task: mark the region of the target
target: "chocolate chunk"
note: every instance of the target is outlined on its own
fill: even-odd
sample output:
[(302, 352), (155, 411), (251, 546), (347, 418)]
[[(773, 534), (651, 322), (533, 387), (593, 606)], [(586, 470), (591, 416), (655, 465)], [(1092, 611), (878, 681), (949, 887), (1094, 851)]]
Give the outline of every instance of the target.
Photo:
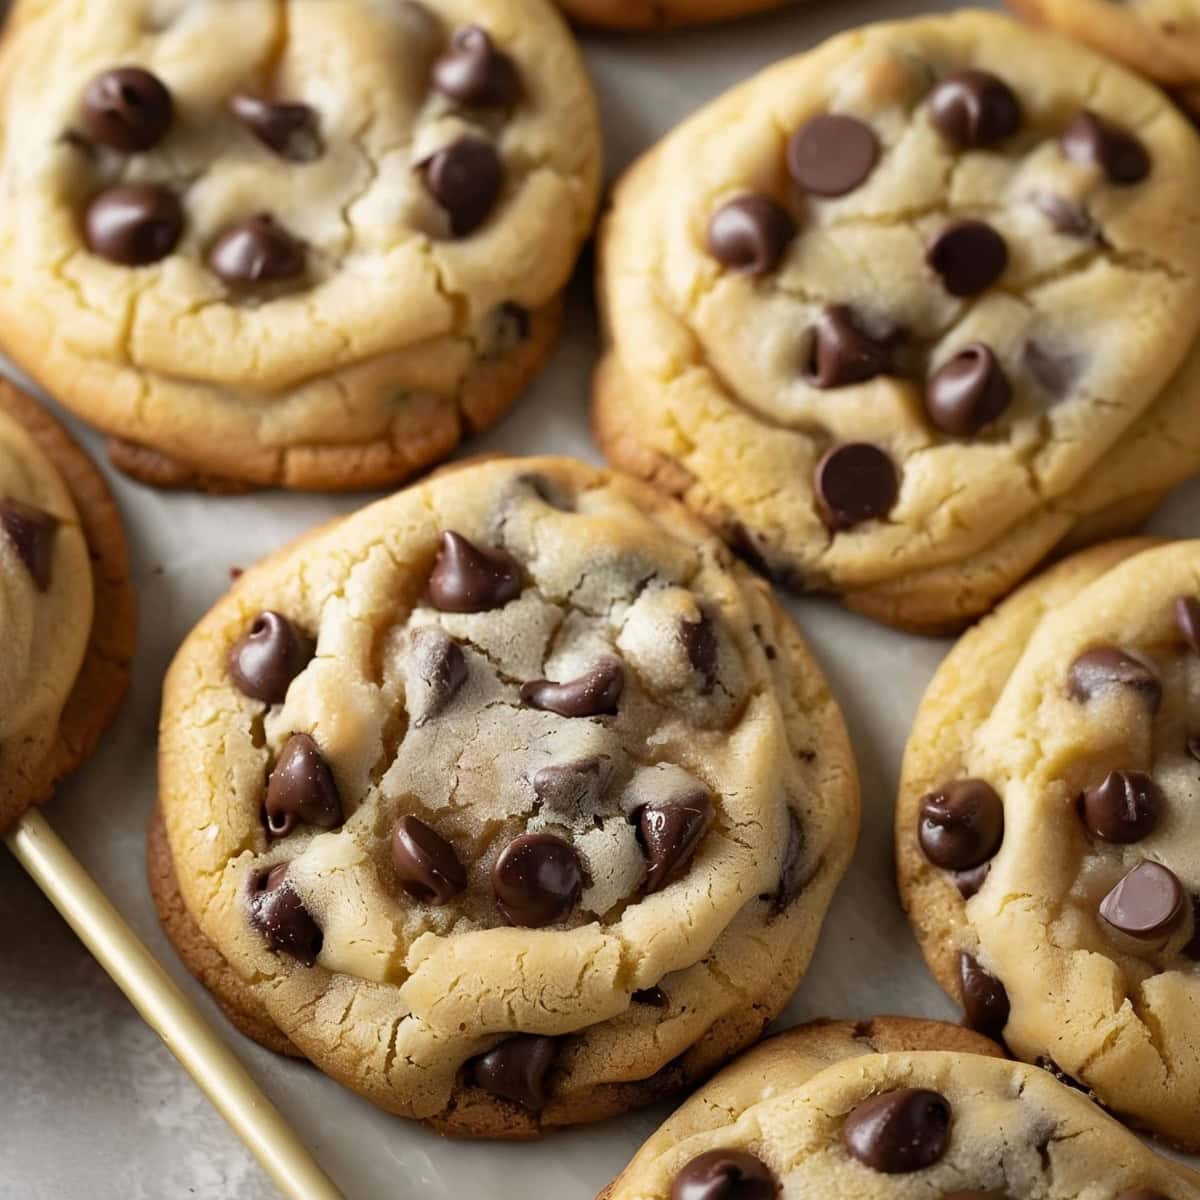
[(55, 541), (60, 522), (55, 516), (31, 505), (12, 499), (0, 500), (0, 528), (30, 575), (38, 591), (44, 592), (48, 589), (51, 579)]
[(468, 26), (458, 30), (453, 36), (449, 49), (434, 64), (432, 79), (434, 88), (451, 99), (470, 107), (508, 107), (516, 102), (520, 94), (520, 81), (514, 62), (509, 56), (497, 49), (488, 33), (478, 26)]
[(464, 136), (448, 145), (425, 160), (418, 166), (427, 189), (447, 214), (452, 235), (456, 237), (467, 236), (480, 227), (491, 213), (500, 195), (504, 180), (504, 163), (493, 144), (476, 137)]
[(1002, 236), (984, 221), (965, 219), (952, 222), (940, 231), (927, 249), (927, 262), (940, 278), (945, 289), (954, 297), (967, 297), (980, 294), (1002, 277), (1007, 267), (1009, 258), (1007, 246)]
[(990, 146), (1008, 137), (1020, 128), (1022, 117), (1020, 105), (1014, 92), (1003, 80), (985, 70), (965, 69), (949, 75), (934, 88), (929, 101), (931, 120), (941, 135), (955, 146), (967, 149)]
[(296, 277), (304, 272), (306, 259), (304, 246), (267, 213), (261, 213), (225, 229), (210, 248), (207, 261), (211, 270), (226, 283), (241, 286), (273, 282)]
[(707, 240), (709, 251), (717, 261), (739, 273), (759, 277), (776, 269), (795, 233), (795, 225), (789, 214), (771, 199), (761, 195), (746, 195), (726, 203), (712, 217), (708, 230)]
[(804, 870), (806, 842), (802, 823), (794, 809), (789, 808), (788, 815), (789, 822), (787, 843), (781, 868), (779, 887), (773, 898), (772, 912), (777, 915), (785, 911), (799, 895), (807, 881)]
[(966, 346), (940, 368), (928, 382), (925, 397), (926, 410), (933, 424), (939, 429), (954, 436), (969, 436), (978, 432), (1005, 412), (1012, 401), (1012, 387), (989, 346), (976, 342)]
[(227, 662), (227, 669), (237, 688), (246, 696), (271, 704), (282, 703), (292, 681), (302, 672), (313, 657), (315, 646), (283, 615), (274, 611), (265, 611), (257, 617), (246, 634), (231, 648)]
[(669, 1007), (669, 998), (661, 987), (655, 986), (650, 988), (633, 991), (631, 998), (632, 1002), (645, 1006), (663, 1009)]
[(296, 162), (313, 161), (321, 156), (323, 149), (316, 113), (309, 105), (296, 102), (272, 101), (250, 93), (237, 93), (229, 100), (229, 107), (234, 117), (264, 145), (282, 158)]
[(918, 830), (918, 840), (927, 859), (936, 866), (950, 870), (961, 871), (976, 867), (989, 860), (998, 852), (1004, 837), (1004, 808), (1002, 799), (990, 785), (979, 779), (964, 779), (950, 782), (921, 800)]
[(442, 612), (471, 613), (487, 611), (502, 607), (521, 593), (521, 573), (519, 565), (512, 556), (501, 550), (479, 548), (454, 531), (445, 531), (441, 536), (441, 546), (428, 582), (428, 593), (433, 606)]
[(566, 917), (578, 902), (583, 886), (583, 871), (578, 855), (573, 847), (561, 839), (549, 834), (528, 834), (520, 836), (508, 845), (496, 861), (492, 873), (493, 888), (498, 906), (507, 920), (514, 925), (537, 928), (556, 922)]
[(719, 644), (713, 620), (706, 614), (702, 614), (698, 621), (682, 621), (679, 626), (679, 635), (690, 663), (703, 680), (703, 693), (707, 695), (713, 691), (716, 681), (719, 656)]
[(409, 698), (415, 727), (422, 727), (445, 710), (467, 680), (469, 671), (465, 655), (460, 646), (440, 629), (430, 626), (415, 628), (410, 637), (412, 660), (417, 677), (423, 686), (420, 691)]
[(1175, 611), (1176, 621), (1180, 632), (1185, 642), (1194, 651), (1200, 654), (1200, 599), (1189, 596), (1179, 596), (1175, 603)]
[(563, 683), (556, 683), (545, 679), (527, 682), (520, 688), (520, 697), (523, 703), (540, 710), (549, 711), (568, 718), (615, 715), (624, 686), (624, 669), (614, 657), (601, 658), (585, 675)]
[(1128, 687), (1140, 694), (1152, 712), (1157, 713), (1162, 700), (1162, 685), (1151, 669), (1138, 660), (1111, 646), (1101, 646), (1085, 652), (1072, 663), (1068, 674), (1067, 691), (1070, 698), (1084, 704), (1095, 696), (1119, 687)]
[(342, 802), (333, 774), (313, 738), (307, 734), (293, 734), (286, 742), (269, 777), (265, 805), (268, 828), (274, 836), (285, 836), (299, 823), (328, 829), (338, 827), (343, 821)]
[(1164, 804), (1162, 793), (1151, 777), (1139, 772), (1111, 771), (1098, 786), (1087, 790), (1079, 797), (1079, 812), (1089, 830), (1104, 841), (1121, 844), (1132, 844), (1150, 835), (1158, 825)]
[(1042, 193), (1035, 196), (1033, 202), (1055, 231), (1066, 236), (1087, 237), (1094, 233), (1095, 226), (1088, 212), (1082, 207), (1063, 196), (1053, 193)]
[(1082, 364), (1078, 356), (1059, 350), (1052, 350), (1036, 340), (1026, 342), (1022, 358), (1022, 365), (1040, 389), (1053, 399), (1061, 399), (1069, 394), (1082, 371)]
[(807, 191), (825, 197), (841, 196), (854, 190), (867, 180), (877, 165), (880, 155), (879, 141), (871, 127), (857, 118), (840, 114), (824, 114), (811, 120), (792, 136), (787, 146), (787, 166), (794, 181)]
[(138, 66), (110, 69), (97, 76), (88, 85), (83, 96), (83, 122), (90, 136), (97, 142), (121, 152), (146, 151), (156, 145), (167, 133), (174, 117), (174, 103), (170, 92), (154, 74)]
[(1060, 136), (1060, 145), (1066, 157), (1078, 163), (1099, 167), (1113, 184), (1129, 185), (1141, 182), (1150, 174), (1151, 160), (1145, 148), (1140, 141), (1126, 130), (1090, 111), (1083, 110), (1072, 119)]
[(531, 781), (537, 799), (554, 814), (570, 822), (591, 818), (597, 813), (612, 774), (612, 762), (608, 757), (598, 755), (567, 763), (551, 765), (538, 769)]
[(1193, 923), (1193, 930), (1192, 935), (1181, 951), (1185, 956), (1194, 961), (1200, 961), (1200, 895), (1193, 893), (1190, 899)]
[(260, 874), (252, 883), (248, 903), (250, 924), (265, 938), (271, 950), (285, 952), (310, 968), (316, 961), (324, 944), (322, 931), (304, 905), (287, 876), (289, 865), (284, 862)]
[(859, 1104), (846, 1119), (843, 1129), (843, 1141), (850, 1155), (868, 1167), (886, 1174), (908, 1173), (929, 1167), (941, 1158), (946, 1148), (951, 1118), (951, 1106), (944, 1096), (932, 1090), (905, 1088), (877, 1095)]
[(397, 822), (391, 841), (391, 858), (399, 882), (405, 891), (420, 902), (438, 906), (446, 904), (467, 888), (467, 874), (452, 845), (416, 816), (404, 815)]
[(962, 898), (968, 900), (979, 892), (986, 881), (991, 869), (991, 860), (976, 867), (952, 873), (952, 879)]
[(811, 330), (811, 346), (803, 377), (816, 388), (833, 389), (864, 382), (893, 371), (893, 351), (890, 345), (868, 335), (860, 328), (853, 310), (847, 305), (833, 305), (823, 310)]
[(1099, 907), (1100, 916), (1116, 929), (1135, 938), (1154, 938), (1168, 931), (1183, 915), (1185, 898), (1183, 888), (1174, 873), (1161, 864), (1144, 859), (1128, 873), (1102, 900)]
[(671, 1200), (773, 1200), (779, 1193), (779, 1186), (768, 1167), (754, 1155), (741, 1150), (714, 1150), (702, 1154), (688, 1162), (674, 1178), (671, 1188)]
[(500, 1098), (511, 1101), (531, 1111), (540, 1111), (545, 1105), (547, 1097), (546, 1081), (557, 1057), (558, 1047), (556, 1040), (550, 1037), (521, 1034), (507, 1039), (485, 1054), (468, 1063), (467, 1076), (472, 1084)]
[(183, 213), (176, 195), (166, 188), (152, 185), (124, 185), (107, 189), (93, 198), (87, 208), (84, 220), (85, 241), (94, 253), (113, 262), (129, 266), (147, 265), (161, 260), (173, 251), (183, 232)]
[(637, 816), (639, 836), (647, 861), (647, 871), (644, 886), (645, 895), (659, 891), (686, 871), (700, 844), (715, 820), (715, 807), (707, 791), (697, 789), (662, 801), (655, 801), (642, 807)]
[(1009, 1021), (1010, 1004), (1006, 989), (1001, 981), (982, 967), (976, 958), (964, 952), (960, 954), (960, 982), (962, 1002), (968, 1027), (998, 1039)]
[(893, 507), (899, 494), (899, 479), (895, 465), (887, 454), (876, 446), (866, 443), (849, 443), (830, 449), (817, 464), (814, 479), (816, 496), (825, 524), (834, 532), (849, 529), (868, 520), (885, 517)]

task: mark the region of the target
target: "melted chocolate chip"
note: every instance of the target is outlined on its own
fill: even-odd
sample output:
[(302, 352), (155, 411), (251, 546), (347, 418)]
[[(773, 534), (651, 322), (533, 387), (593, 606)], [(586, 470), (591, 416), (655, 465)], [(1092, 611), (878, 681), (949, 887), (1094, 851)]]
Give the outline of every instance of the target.
[(304, 905), (287, 876), (288, 864), (283, 863), (260, 875), (252, 885), (248, 901), (250, 924), (265, 938), (271, 950), (284, 952), (310, 967), (316, 962), (323, 945), (322, 931)]
[(273, 282), (293, 278), (304, 272), (306, 259), (304, 246), (268, 214), (262, 213), (225, 229), (210, 248), (207, 261), (211, 270), (226, 283), (241, 286)]
[(1181, 953), (1193, 961), (1200, 961), (1200, 895), (1193, 893), (1190, 900), (1193, 924), (1192, 936), (1182, 949)]
[(337, 827), (344, 820), (340, 795), (333, 774), (313, 738), (307, 734), (294, 734), (287, 740), (269, 777), (265, 805), (268, 828), (274, 836), (285, 836), (299, 823), (327, 829)]
[(713, 691), (716, 682), (719, 654), (719, 645), (713, 620), (703, 613), (698, 621), (682, 621), (679, 626), (679, 635), (690, 663), (703, 680), (703, 693), (707, 695)]
[(1008, 1022), (1010, 1011), (1010, 1002), (1005, 988), (999, 979), (984, 969), (974, 957), (964, 952), (960, 954), (960, 982), (962, 1002), (968, 1027), (995, 1038), (1000, 1036)]
[(1164, 805), (1162, 793), (1151, 777), (1139, 772), (1113, 771), (1096, 787), (1086, 790), (1078, 799), (1080, 815), (1091, 832), (1104, 841), (1121, 844), (1132, 844), (1150, 835), (1158, 825)]
[(741, 1150), (714, 1150), (702, 1154), (688, 1162), (674, 1178), (671, 1189), (671, 1200), (772, 1200), (779, 1194), (779, 1187), (768, 1167), (754, 1155)]
[(1082, 237), (1091, 236), (1095, 231), (1095, 226), (1086, 209), (1063, 196), (1053, 193), (1041, 193), (1034, 197), (1034, 204), (1055, 231), (1065, 236)]
[(1189, 755), (1195, 760), (1200, 761), (1200, 735), (1190, 735), (1186, 740), (1185, 746)]
[(520, 94), (520, 80), (513, 59), (497, 49), (488, 33), (478, 26), (467, 26), (455, 32), (448, 51), (435, 62), (432, 78), (434, 88), (454, 101), (472, 107), (508, 107), (516, 102)]
[(946, 291), (957, 297), (967, 297), (981, 294), (1004, 274), (1009, 258), (1007, 246), (1002, 236), (984, 221), (966, 219), (952, 222), (941, 231), (928, 247), (927, 262), (940, 278)]
[(589, 818), (597, 813), (612, 774), (612, 763), (609, 758), (597, 755), (572, 762), (550, 765), (539, 769), (533, 776), (531, 782), (537, 799), (554, 814), (571, 822)]
[(176, 195), (166, 188), (152, 185), (124, 185), (106, 189), (91, 200), (84, 217), (84, 233), (87, 244), (94, 253), (113, 262), (129, 266), (147, 265), (163, 259), (173, 251), (182, 234), (184, 217)]
[(243, 694), (269, 704), (281, 703), (285, 698), (289, 685), (305, 668), (313, 656), (315, 646), (284, 615), (273, 611), (265, 611), (257, 617), (245, 635), (231, 648), (226, 666), (234, 683)]
[(1053, 350), (1034, 340), (1026, 342), (1022, 358), (1023, 367), (1040, 389), (1052, 399), (1061, 399), (1069, 394), (1082, 371), (1082, 364), (1078, 356), (1061, 350)]
[(476, 137), (464, 136), (438, 151), (418, 165), (426, 188), (447, 214), (453, 237), (464, 237), (475, 231), (487, 220), (500, 196), (504, 180), (504, 164), (496, 148), (490, 143)]
[(415, 727), (421, 727), (442, 713), (455, 697), (468, 678), (469, 670), (464, 651), (453, 639), (436, 627), (426, 626), (413, 630), (411, 637), (411, 653), (416, 675), (422, 686), (410, 699)]
[(926, 388), (925, 405), (932, 423), (943, 432), (960, 437), (973, 435), (994, 421), (1006, 411), (1012, 401), (1012, 387), (991, 349), (982, 343), (972, 343), (962, 349), (933, 375)]
[(1079, 1080), (1066, 1072), (1051, 1058), (1044, 1056), (1038, 1056), (1034, 1062), (1037, 1067), (1048, 1072), (1058, 1081), (1068, 1087), (1088, 1095), (1093, 1095), (1090, 1088)]
[(646, 989), (640, 989), (633, 992), (631, 998), (632, 1002), (645, 1006), (663, 1009), (669, 1007), (669, 998), (661, 987), (656, 986)]
[(784, 912), (800, 894), (806, 881), (805, 872), (805, 842), (804, 827), (794, 809), (789, 808), (788, 816), (789, 820), (788, 839), (781, 868), (779, 887), (773, 898), (772, 911), (776, 914)]
[(323, 151), (316, 113), (309, 105), (296, 102), (273, 101), (248, 93), (237, 93), (229, 100), (229, 107), (234, 117), (264, 145), (282, 158), (296, 162), (308, 162), (319, 158)]
[(885, 517), (893, 507), (899, 495), (899, 477), (894, 463), (884, 451), (869, 443), (849, 443), (830, 449), (817, 464), (814, 479), (816, 495), (825, 524), (832, 531), (843, 531), (869, 520)]
[(1159, 679), (1146, 665), (1112, 646), (1101, 646), (1085, 652), (1072, 663), (1068, 674), (1067, 691), (1070, 698), (1084, 704), (1094, 697), (1116, 688), (1127, 687), (1139, 693), (1152, 711), (1156, 713), (1161, 705), (1162, 689)]
[(918, 840), (927, 859), (936, 866), (950, 870), (961, 871), (976, 867), (994, 857), (1002, 844), (1004, 833), (1004, 809), (1002, 799), (990, 785), (979, 779), (964, 779), (950, 782), (937, 791), (924, 796), (920, 805)]
[(420, 902), (436, 906), (444, 906), (467, 888), (467, 874), (452, 845), (428, 825), (415, 816), (405, 815), (396, 823), (391, 842), (391, 857), (398, 881), (405, 891)]
[(55, 541), (60, 522), (55, 516), (31, 505), (11, 499), (0, 500), (0, 529), (25, 567), (38, 591), (45, 592), (51, 581)]
[(974, 148), (990, 146), (1008, 137), (1020, 128), (1022, 117), (1020, 105), (1014, 92), (1005, 82), (993, 74), (981, 70), (967, 69), (950, 74), (934, 88), (929, 100), (930, 116), (935, 127), (945, 139), (960, 148)]
[(952, 873), (952, 879), (962, 898), (968, 900), (979, 892), (986, 881), (991, 868), (990, 860), (976, 867)]
[(457, 533), (447, 530), (441, 536), (441, 546), (428, 583), (428, 593), (433, 606), (443, 612), (468, 613), (482, 612), (502, 607), (521, 593), (521, 570), (515, 559), (504, 551), (479, 548)]
[(615, 658), (605, 657), (581, 677), (562, 683), (556, 683), (545, 679), (528, 682), (521, 687), (520, 696), (522, 702), (534, 708), (570, 718), (615, 715), (624, 686), (624, 669)]
[(517, 838), (506, 847), (497, 860), (492, 870), (492, 883), (498, 906), (507, 920), (513, 925), (536, 928), (551, 924), (565, 918), (578, 902), (583, 886), (583, 871), (578, 855), (573, 847), (561, 839), (548, 834), (526, 834)]
[(1175, 603), (1175, 613), (1177, 625), (1185, 642), (1194, 651), (1200, 654), (1200, 599), (1189, 596), (1179, 596)]
[(1151, 171), (1151, 159), (1140, 141), (1126, 130), (1090, 111), (1083, 110), (1074, 117), (1060, 136), (1060, 145), (1065, 155), (1073, 161), (1086, 165), (1100, 167), (1110, 182), (1120, 185), (1131, 185), (1143, 181)]
[(707, 240), (709, 251), (716, 260), (736, 272), (759, 277), (776, 269), (795, 233), (795, 225), (790, 215), (772, 200), (762, 195), (746, 195), (726, 203), (713, 216), (708, 229)]
[(853, 191), (868, 179), (879, 161), (880, 149), (878, 139), (869, 125), (851, 116), (839, 114), (824, 114), (811, 120), (792, 136), (787, 146), (787, 165), (792, 178), (805, 190), (820, 196), (837, 197)]
[(941, 1094), (930, 1090), (905, 1088), (877, 1095), (858, 1105), (847, 1118), (843, 1130), (843, 1141), (850, 1155), (868, 1167), (885, 1174), (909, 1173), (929, 1167), (941, 1158), (946, 1148), (951, 1118), (951, 1105)]
[(1166, 866), (1144, 859), (1128, 873), (1102, 900), (1099, 907), (1100, 916), (1116, 929), (1132, 937), (1144, 939), (1154, 938), (1168, 931), (1183, 915), (1185, 895), (1178, 878)]
[(853, 310), (845, 305), (834, 305), (823, 309), (811, 331), (811, 348), (803, 377), (816, 388), (833, 389), (864, 382), (893, 371), (893, 351), (890, 345), (868, 335), (860, 328)]
[(558, 1055), (558, 1043), (551, 1037), (521, 1034), (503, 1041), (492, 1050), (468, 1063), (467, 1076), (473, 1085), (534, 1112), (540, 1111), (545, 1105), (547, 1097), (547, 1078)]
[(97, 142), (122, 152), (148, 151), (165, 136), (173, 120), (174, 106), (170, 92), (154, 74), (140, 67), (123, 67), (107, 71), (95, 77), (87, 86), (83, 100), (83, 122), (90, 136)]
[(686, 871), (700, 844), (715, 820), (715, 807), (708, 793), (698, 789), (692, 792), (645, 805), (638, 814), (638, 831), (647, 862), (647, 870), (644, 888), (646, 894), (655, 894)]

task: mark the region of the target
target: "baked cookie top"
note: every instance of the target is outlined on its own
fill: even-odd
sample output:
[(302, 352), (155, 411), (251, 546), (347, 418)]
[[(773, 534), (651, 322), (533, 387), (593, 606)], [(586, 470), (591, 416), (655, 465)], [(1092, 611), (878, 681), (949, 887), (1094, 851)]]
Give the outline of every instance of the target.
[(1190, 1115), (1200, 1080), (1195, 1044), (1200, 1032), (1200, 815), (1196, 698), (1200, 692), (1200, 542), (1127, 542), (1105, 545), (1068, 560), (1019, 592), (960, 642), (943, 665), (923, 702), (907, 752), (897, 821), (901, 891), (927, 956), (946, 989), (962, 997), (969, 1021), (1004, 1038), (1018, 1056), (1055, 1066), (1129, 1121), (1193, 1150), (1200, 1144)]
[[(830, 895), (857, 834), (856, 778), (840, 716), (816, 665), (766, 589), (683, 509), (643, 486), (567, 459), (493, 461), (447, 472), (311, 536), (249, 571), (185, 642), (165, 685), (160, 778), (162, 809), (182, 897), (204, 933), (251, 987), (285, 1035), (320, 1066), (394, 1111), (423, 1118), (444, 1114), (454, 1089), (474, 1085), (535, 1110), (544, 1105), (561, 1038), (609, 1023), (610, 1045), (576, 1056), (572, 1087), (650, 1077), (703, 1035), (730, 1003), (753, 1006), (797, 952), (805, 964)], [(537, 1079), (515, 1095), (486, 1054), (498, 1046)]]
[[(976, 581), (954, 567), (1009, 540), (1038, 545), (1005, 552), (1029, 567), (1072, 527), (1071, 503), (1103, 472), (1117, 494), (1169, 487), (1147, 461), (1118, 471), (1110, 457), (1154, 412), (1195, 342), (1200, 310), (1200, 146), (1193, 131), (1158, 90), (1073, 44), (988, 13), (968, 12), (859, 29), (765, 71), (674, 131), (624, 178), (603, 236), (602, 301), (612, 347), (598, 375), (596, 423), (609, 457), (676, 490), (779, 576), (802, 587), (881, 588), (945, 567), (943, 605)], [(1200, 458), (1189, 442), (1188, 468)]]

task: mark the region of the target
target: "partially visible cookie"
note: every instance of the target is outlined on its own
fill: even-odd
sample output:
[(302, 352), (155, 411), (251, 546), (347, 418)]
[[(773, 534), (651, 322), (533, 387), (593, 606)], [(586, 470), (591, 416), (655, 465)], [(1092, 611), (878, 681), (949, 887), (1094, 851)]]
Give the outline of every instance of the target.
[(119, 512), (98, 468), (45, 408), (6, 381), (0, 382), (0, 681), (0, 832), (12, 824), (27, 808), (48, 798), (55, 784), (84, 761), (115, 714), (127, 688), (135, 634), (135, 612), (127, 548)]
[(649, 30), (722, 21), (795, 3), (799, 0), (558, 0), (559, 6), (574, 20), (593, 27), (625, 30)]

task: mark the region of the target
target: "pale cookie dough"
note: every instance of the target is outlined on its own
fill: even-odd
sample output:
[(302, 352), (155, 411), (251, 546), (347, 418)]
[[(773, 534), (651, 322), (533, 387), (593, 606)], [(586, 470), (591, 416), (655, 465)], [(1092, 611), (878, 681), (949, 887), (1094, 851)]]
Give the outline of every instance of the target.
[(795, 1200), (825, 1196), (873, 1200), (1198, 1200), (1200, 1176), (1151, 1152), (1085, 1098), (1032, 1067), (1004, 1060), (995, 1044), (960, 1029), (935, 1022), (883, 1017), (867, 1022), (813, 1023), (774, 1037), (732, 1064), (688, 1101), (647, 1142), (624, 1173), (601, 1195), (600, 1200)]
[(0, 53), (0, 342), (63, 402), (113, 437), (113, 461), (146, 482), (227, 490), (256, 486), (345, 489), (389, 484), (449, 455), (463, 438), (497, 420), (545, 361), (560, 328), (562, 290), (592, 224), (599, 187), (601, 148), (594, 96), (577, 48), (549, 0), (342, 0), (335, 4), (301, 0), (131, 0), (104, 4), (19, 1)]
[(919, 711), (905, 760), (896, 820), (900, 891), (926, 957), (945, 990), (961, 999), (971, 1024), (1005, 1040), (1015, 1054), (1069, 1077), (1122, 1119), (1188, 1150), (1200, 1149), (1195, 1115), (1200, 1086), (1200, 754), (1200, 542), (1127, 541), (1099, 546), (1067, 560), (1023, 588), (958, 643), (936, 675)]
[(160, 750), (160, 808), (149, 850), (151, 886), (171, 940), (241, 1028), (274, 1048), (300, 1054), (384, 1108), (458, 1134), (519, 1137), (612, 1114), (678, 1090), (754, 1040), (794, 993), (858, 834), (858, 782), (841, 714), (803, 640), (764, 584), (684, 509), (643, 484), (563, 458), (494, 460), (448, 471), (306, 537), (247, 572), (185, 642), (165, 683)]
[(727, 20), (771, 9), (796, 4), (800, 0), (558, 0), (559, 6), (574, 20), (593, 27), (626, 30), (652, 30)]
[(869, 615), (918, 631), (953, 628), (985, 610), (1050, 553), (1131, 527), (1200, 462), (1200, 139), (1160, 91), (1084, 49), (994, 14), (966, 12), (859, 29), (774, 67), (719, 100), (668, 136), (623, 178), (603, 233), (600, 295), (609, 346), (596, 374), (593, 426), (610, 460), (686, 500), (752, 562), (795, 589), (832, 590)]
[(62, 427), (41, 405), (6, 382), (0, 382), (0, 646), (0, 833), (28, 808), (47, 799), (56, 783), (86, 759), (116, 712), (127, 686), (135, 632), (135, 615), (127, 549), (119, 514), (100, 472)]

